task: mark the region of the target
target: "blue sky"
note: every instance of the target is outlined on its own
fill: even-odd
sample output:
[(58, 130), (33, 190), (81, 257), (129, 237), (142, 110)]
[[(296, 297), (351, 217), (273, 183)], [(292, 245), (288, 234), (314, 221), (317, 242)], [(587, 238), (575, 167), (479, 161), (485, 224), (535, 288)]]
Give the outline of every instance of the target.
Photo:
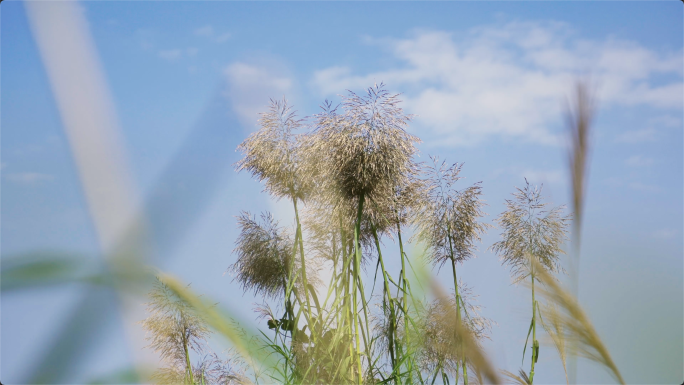
[[(590, 74), (596, 85), (598, 104), (583, 239), (580, 298), (629, 383), (667, 383), (681, 381), (683, 356), (682, 173), (683, 38), (681, 2), (656, 2), (497, 2), (373, 3), (275, 2), (84, 2), (79, 4), (88, 23), (116, 112), (138, 202), (143, 202), (152, 229), (159, 268), (177, 275), (249, 321), (256, 298), (242, 292), (224, 272), (234, 259), (231, 254), (237, 234), (235, 216), (242, 210), (271, 210), (284, 223), (291, 221), (289, 206), (270, 201), (255, 181), (232, 170), (231, 164), (240, 159), (234, 148), (256, 128), (257, 113), (264, 111), (269, 99), (286, 96), (303, 117), (315, 113), (326, 98), (338, 102), (347, 89), (357, 92), (382, 81), (391, 92), (403, 93), (405, 111), (417, 115), (408, 130), (422, 139), (421, 160), (435, 154), (450, 162), (464, 162), (464, 184), (482, 181), (490, 224), (503, 209), (503, 201), (526, 179), (543, 186), (552, 205), (569, 204), (563, 135), (563, 102), (577, 76)], [(1, 56), (2, 190), (1, 257), (36, 250), (58, 250), (98, 256), (99, 246), (58, 108), (22, 2), (6, 0), (0, 9)], [(35, 354), (51, 339), (84, 290), (75, 286), (2, 295), (2, 381), (10, 383), (25, 380)], [(479, 297), (485, 315), (498, 323), (486, 345), (498, 366), (516, 372), (527, 327), (528, 289), (510, 284), (509, 272), (487, 248), (499, 238), (495, 227), (483, 239), (477, 258), (463, 265), (461, 275)], [(88, 359), (71, 374), (71, 383), (124, 367), (131, 359), (121, 338), (124, 321), (114, 321)], [(537, 381), (563, 382), (562, 366), (551, 346), (542, 349)], [(609, 376), (590, 364), (580, 363), (580, 381), (609, 382)], [(449, 275), (439, 274), (448, 286)]]

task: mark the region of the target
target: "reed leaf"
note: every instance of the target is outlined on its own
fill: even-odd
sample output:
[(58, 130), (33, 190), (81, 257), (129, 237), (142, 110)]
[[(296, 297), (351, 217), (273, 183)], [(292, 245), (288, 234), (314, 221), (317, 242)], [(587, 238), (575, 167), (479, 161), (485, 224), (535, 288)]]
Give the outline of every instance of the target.
[(603, 343), (588, 317), (580, 306), (575, 297), (562, 287), (558, 281), (542, 267), (541, 263), (534, 258), (529, 257), (529, 261), (536, 272), (537, 278), (542, 284), (538, 290), (551, 306), (556, 306), (558, 310), (544, 313), (546, 321), (552, 325), (559, 325), (553, 328), (559, 332), (558, 338), (562, 337), (567, 341), (572, 341), (575, 343), (566, 345), (573, 348), (568, 353), (583, 357), (602, 365), (621, 384), (625, 383), (607, 348)]

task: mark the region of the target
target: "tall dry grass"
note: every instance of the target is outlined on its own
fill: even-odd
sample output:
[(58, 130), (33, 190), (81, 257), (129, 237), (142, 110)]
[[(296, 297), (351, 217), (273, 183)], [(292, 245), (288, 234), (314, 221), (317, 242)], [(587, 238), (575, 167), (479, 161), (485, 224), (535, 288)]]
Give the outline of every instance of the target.
[[(281, 226), (266, 212), (259, 220), (248, 212), (238, 216), (239, 235), (231, 268), (244, 291), (275, 301), (275, 308), (263, 307), (260, 313), (267, 318), (264, 327), (256, 332), (238, 327), (233, 313), (198, 295), (178, 280), (135, 263), (113, 270), (70, 270), (73, 260), (53, 264), (39, 259), (3, 270), (3, 285), (28, 278), (38, 282), (62, 282), (78, 280), (138, 293), (158, 275), (161, 281), (149, 296), (151, 316), (143, 321), (152, 349), (157, 351), (166, 364), (148, 380), (192, 384), (265, 383), (300, 384), (368, 384), (501, 383), (501, 376), (482, 347), (492, 322), (478, 315), (455, 268), (475, 255), (477, 243), (490, 226), (482, 221), (484, 204), (481, 184), (459, 186), (460, 165), (435, 162), (429, 167), (416, 161), (418, 139), (405, 131), (411, 119), (399, 106), (399, 96), (390, 94), (380, 84), (361, 95), (350, 93), (336, 109), (326, 102), (322, 113), (309, 119), (299, 119), (285, 100), (272, 102), (271, 109), (262, 115), (259, 130), (239, 146), (245, 157), (235, 166), (264, 182), (266, 193), (291, 202), (296, 216), (290, 228)], [(536, 326), (539, 321), (563, 360), (577, 355), (597, 362), (607, 368), (618, 382), (624, 382), (606, 347), (572, 294), (561, 286), (553, 275), (562, 271), (560, 260), (570, 218), (557, 208), (546, 210), (539, 189), (528, 185), (517, 192), (498, 221), (504, 237), (492, 247), (511, 268), (515, 280), (529, 280), (532, 297), (532, 359), (530, 374), (503, 372), (510, 380), (532, 384), (539, 351)], [(453, 297), (421, 268), (414, 269), (404, 234), (415, 230), (414, 242), (425, 247), (427, 260), (438, 267), (446, 263), (452, 267)], [(573, 204), (576, 224), (582, 206), (586, 172), (588, 120), (579, 119), (575, 153), (571, 160), (579, 198)], [(226, 358), (207, 350), (205, 343), (210, 331), (221, 335), (233, 344), (234, 352)], [(380, 293), (374, 296), (371, 282), (365, 282), (363, 270), (376, 272)], [(322, 265), (333, 272), (324, 286), (315, 274)], [(388, 259), (402, 262), (400, 271), (389, 271)], [(398, 242), (399, 254), (384, 246), (384, 241)]]

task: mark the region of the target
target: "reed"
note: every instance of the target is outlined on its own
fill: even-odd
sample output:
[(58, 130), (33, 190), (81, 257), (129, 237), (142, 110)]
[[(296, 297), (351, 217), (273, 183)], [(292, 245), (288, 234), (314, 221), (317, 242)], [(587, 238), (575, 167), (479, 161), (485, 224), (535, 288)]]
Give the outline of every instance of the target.
[(532, 317), (523, 352), (523, 362), (530, 335), (532, 335), (532, 343), (531, 366), (528, 378), (530, 385), (534, 380), (535, 368), (539, 355), (539, 343), (537, 339), (537, 317), (540, 313), (540, 306), (535, 296), (535, 282), (540, 274), (556, 273), (563, 270), (560, 264), (560, 254), (564, 253), (562, 247), (567, 238), (567, 228), (571, 219), (570, 215), (562, 216), (563, 206), (545, 210), (547, 204), (542, 200), (541, 187), (533, 187), (525, 180), (526, 184), (524, 188), (518, 188), (513, 200), (506, 200), (507, 210), (498, 217), (497, 221), (503, 230), (502, 240), (493, 244), (491, 249), (501, 257), (503, 263), (509, 265), (515, 282), (523, 281), (529, 277), (531, 283)]
[[(490, 333), (494, 322), (482, 316), (474, 301), (476, 296), (457, 273), (457, 266), (475, 257), (480, 239), (491, 226), (483, 221), (485, 204), (481, 182), (461, 187), (462, 164), (447, 164), (434, 157), (428, 166), (416, 161), (419, 139), (406, 131), (412, 117), (401, 110), (399, 95), (389, 94), (381, 83), (358, 95), (350, 92), (336, 108), (326, 101), (320, 114), (300, 120), (285, 100), (272, 100), (269, 110), (260, 116), (259, 129), (237, 148), (245, 155), (235, 166), (263, 183), (271, 197), (292, 202), (295, 216), (291, 224), (282, 226), (267, 212), (258, 217), (242, 211), (236, 218), (240, 231), (229, 269), (243, 290), (264, 300), (258, 311), (265, 324), (257, 333), (239, 327), (230, 311), (199, 295), (178, 280), (161, 272), (148, 296), (150, 316), (140, 323), (148, 332), (149, 348), (157, 352), (164, 365), (147, 380), (159, 383), (208, 384), (371, 384), (500, 383), (502, 379), (481, 345)], [(606, 367), (618, 382), (625, 383), (617, 367), (575, 297), (560, 285), (554, 276), (563, 271), (560, 260), (571, 219), (560, 207), (547, 209), (540, 189), (525, 182), (496, 221), (502, 230), (502, 239), (490, 247), (510, 267), (514, 282), (528, 282), (532, 298), (532, 317), (522, 359), (532, 336), (532, 354), (529, 373), (501, 371), (510, 381), (532, 385), (539, 353), (537, 323), (542, 324), (566, 369), (566, 359), (579, 355)], [(76, 281), (105, 286), (137, 295), (153, 276), (131, 255), (120, 268), (105, 270), (87, 267), (83, 259), (62, 257), (36, 258), (3, 266), (3, 289), (19, 290), (32, 284), (57, 284)], [(572, 160), (576, 234), (584, 200), (589, 119), (583, 94), (579, 91), (580, 109)], [(454, 294), (450, 296), (420, 264), (413, 265), (419, 258), (406, 252), (411, 243), (415, 251), (423, 246), (427, 263), (437, 268), (449, 263)], [(212, 332), (226, 338), (235, 348), (224, 358), (210, 349), (207, 342)], [(324, 285), (318, 277), (321, 269), (331, 270), (330, 280)], [(383, 245), (385, 241), (398, 242), (399, 254)], [(375, 283), (368, 280), (374, 271), (381, 291), (375, 296)], [(272, 310), (267, 300), (277, 303)]]

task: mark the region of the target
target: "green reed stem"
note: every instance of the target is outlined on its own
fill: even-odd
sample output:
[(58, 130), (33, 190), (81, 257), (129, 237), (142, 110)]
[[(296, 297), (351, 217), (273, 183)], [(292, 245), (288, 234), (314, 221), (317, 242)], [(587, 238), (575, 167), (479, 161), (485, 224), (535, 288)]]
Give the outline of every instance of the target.
[[(302, 277), (305, 293), (304, 292), (308, 316), (308, 321), (311, 322), (312, 318), (311, 306), (310, 303), (308, 289), (308, 283), (306, 273), (306, 264), (303, 246), (303, 239), (300, 221), (299, 218), (297, 204), (297, 199), (293, 197), (293, 202), (294, 206), (297, 229), (297, 233), (299, 236), (299, 247), (301, 262)], [(313, 339), (315, 333), (311, 333)]]
[(194, 384), (194, 379), (192, 370), (192, 366), (190, 360), (186, 331), (187, 330), (183, 330), (183, 332), (182, 341), (185, 355), (186, 363), (186, 379), (190, 380), (189, 381), (189, 384)]
[[(456, 263), (453, 251), (452, 238), (450, 232), (450, 227), (448, 227), (448, 235), (447, 233), (449, 243), (451, 260), (454, 283), (457, 315), (457, 323), (461, 326), (461, 303), (460, 296), (458, 288), (458, 284), (456, 270)], [(464, 385), (468, 384), (467, 370), (464, 352), (463, 348), (461, 346), (461, 352), (463, 372)]]
[[(408, 328), (409, 324), (407, 321), (408, 315), (408, 306), (407, 297), (408, 295), (406, 281), (406, 274), (405, 257), (401, 233), (401, 227), (398, 221), (397, 223), (397, 232), (398, 236), (401, 260), (402, 270), (400, 279), (401, 279), (402, 288), (403, 292), (402, 298), (404, 318), (404, 346), (407, 354), (408, 354), (409, 338)], [(412, 382), (412, 358), (410, 354), (407, 362), (408, 370), (408, 383), (411, 384)]]
[(360, 262), (362, 255), (360, 241), (360, 227), (363, 207), (365, 196), (362, 192), (359, 198), (357, 217), (354, 236), (355, 248), (353, 289), (354, 287), (353, 296), (354, 318), (357, 358), (356, 356), (359, 374), (358, 372), (357, 384), (361, 384), (363, 375), (362, 365), (360, 357), (362, 353), (360, 349), (358, 321), (359, 314), (357, 307), (357, 282), (359, 274)]
[(532, 320), (533, 336), (532, 355), (531, 362), (531, 368), (529, 378), (530, 384), (533, 384), (535, 363), (536, 363), (538, 357), (539, 347), (538, 342), (536, 339), (536, 304), (534, 286), (535, 277), (534, 274), (533, 266), (531, 266), (531, 278), (532, 282), (531, 286), (532, 296), (532, 310), (533, 316)]
[(394, 311), (394, 302), (391, 295), (391, 291), (388, 280), (388, 274), (385, 268), (378, 236), (377, 231), (374, 224), (371, 224), (372, 231), (376, 247), (378, 252), (378, 256), (383, 276), (385, 294), (387, 301), (387, 306), (389, 306), (390, 314), (389, 344), (388, 348), (390, 355), (394, 375), (400, 373), (396, 365), (394, 346), (394, 339), (396, 331), (396, 317)]

